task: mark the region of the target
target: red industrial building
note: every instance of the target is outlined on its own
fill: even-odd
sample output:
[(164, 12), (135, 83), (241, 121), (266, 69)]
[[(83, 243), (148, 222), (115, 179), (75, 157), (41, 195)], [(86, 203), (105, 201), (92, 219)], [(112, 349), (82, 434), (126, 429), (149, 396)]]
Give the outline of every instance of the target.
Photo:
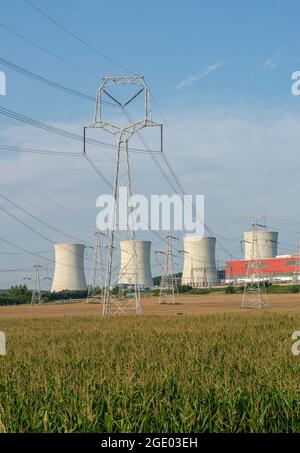
[[(241, 284), (245, 282), (249, 279), (253, 279), (253, 274), (256, 274), (257, 264), (258, 263), (260, 278), (273, 283), (289, 283), (298, 281), (298, 275), (300, 271), (300, 255), (286, 255), (284, 256), (278, 256), (274, 258), (260, 259), (257, 261), (246, 260), (226, 262), (226, 266), (225, 277), (226, 283)], [(250, 272), (252, 268), (254, 272)]]

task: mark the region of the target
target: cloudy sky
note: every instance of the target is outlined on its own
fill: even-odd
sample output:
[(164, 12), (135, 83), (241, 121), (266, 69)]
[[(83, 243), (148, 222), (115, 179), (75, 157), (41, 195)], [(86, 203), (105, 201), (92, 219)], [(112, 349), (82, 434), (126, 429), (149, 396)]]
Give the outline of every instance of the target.
[[(165, 135), (165, 151), (187, 194), (203, 193), (205, 197), (205, 222), (217, 237), (217, 257), (221, 264), (231, 255), (241, 257), (240, 243), (242, 232), (249, 227), (249, 218), (253, 215), (266, 215), (269, 227), (279, 230), (279, 251), (283, 254), (292, 253), (300, 236), (298, 200), (299, 190), (300, 97), (291, 94), (292, 72), (300, 70), (299, 37), (300, 4), (296, 0), (276, 0), (244, 2), (219, 0), (178, 2), (170, 1), (125, 1), (105, 2), (93, 0), (31, 1), (45, 12), (96, 49), (96, 53), (63, 31), (23, 0), (1, 0), (0, 39), (0, 58), (68, 87), (94, 97), (104, 75), (128, 75), (128, 71), (144, 75), (154, 97), (153, 119), (167, 124)], [(0, 287), (4, 288), (31, 275), (33, 257), (27, 251), (44, 256), (43, 277), (53, 272), (53, 242), (73, 242), (75, 237), (92, 245), (97, 211), (95, 204), (97, 196), (109, 190), (83, 156), (47, 156), (0, 149), (0, 239), (7, 242), (0, 242)], [(0, 97), (0, 106), (66, 130), (81, 133), (82, 125), (93, 121), (94, 103), (85, 99), (80, 99), (40, 83), (10, 69), (0, 61), (0, 70), (6, 73), (7, 95)], [(5, 145), (73, 153), (82, 151), (80, 143), (29, 126), (0, 114), (0, 145)], [(134, 192), (149, 194), (173, 192), (157, 169), (150, 155), (131, 153)], [(89, 148), (87, 152), (111, 181), (114, 167), (114, 150), (101, 148)], [(162, 248), (160, 240), (152, 235), (153, 251)], [(156, 136), (146, 137), (150, 147), (157, 147)], [(91, 265), (92, 251), (88, 248), (87, 277)], [(120, 119), (113, 109), (109, 109), (110, 118)], [(153, 275), (160, 271), (153, 259)], [(28, 215), (24, 210), (42, 220), (44, 225)], [(99, 140), (110, 141), (109, 137), (99, 136)]]

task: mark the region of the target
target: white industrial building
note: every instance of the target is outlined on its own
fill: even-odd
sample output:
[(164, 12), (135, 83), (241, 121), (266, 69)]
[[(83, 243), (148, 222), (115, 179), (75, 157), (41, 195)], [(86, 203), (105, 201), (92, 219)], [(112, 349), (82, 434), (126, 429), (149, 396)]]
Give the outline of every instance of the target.
[[(151, 271), (150, 257), (151, 241), (134, 240), (136, 241), (128, 240), (122, 240), (120, 243), (120, 250), (121, 254), (120, 269), (118, 283), (120, 285), (128, 286), (132, 285), (139, 284), (140, 288), (149, 288), (153, 287), (153, 283)], [(136, 249), (136, 260), (134, 257), (134, 242)]]
[(86, 290), (87, 287), (84, 270), (84, 253), (85, 247), (83, 244), (65, 243), (57, 243), (55, 246), (55, 269), (51, 291), (56, 292), (64, 290)]
[(216, 238), (212, 237), (207, 237), (187, 236), (183, 239), (184, 247), (184, 262), (182, 278), (182, 284), (196, 287), (211, 286), (218, 283), (218, 275), (216, 267), (215, 251), (216, 245)]

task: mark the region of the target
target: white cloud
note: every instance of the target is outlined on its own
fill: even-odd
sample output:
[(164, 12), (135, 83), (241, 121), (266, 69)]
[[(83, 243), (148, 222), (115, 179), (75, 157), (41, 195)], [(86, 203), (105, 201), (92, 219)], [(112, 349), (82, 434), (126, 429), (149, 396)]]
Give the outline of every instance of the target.
[(275, 54), (271, 56), (269, 56), (263, 64), (263, 67), (271, 71), (275, 70), (281, 63), (280, 58), (283, 53), (283, 50), (281, 49)]
[[(258, 213), (267, 215), (270, 226), (288, 225), (287, 229), (300, 231), (300, 224), (295, 207), (295, 194), (300, 192), (299, 170), (300, 164), (298, 145), (300, 141), (299, 115), (283, 115), (266, 112), (253, 117), (246, 113), (221, 109), (213, 109), (206, 106), (205, 110), (171, 113), (166, 112), (170, 124), (190, 161), (190, 165), (166, 135), (165, 150), (172, 165), (188, 194), (205, 193), (206, 222), (214, 231), (228, 238), (235, 238), (236, 242), (222, 242), (228, 249), (239, 255), (239, 240), (250, 216)], [(93, 235), (91, 229), (97, 214), (95, 203), (97, 195), (110, 192), (88, 163), (80, 158), (56, 157), (14, 153), (6, 157), (0, 156), (0, 191), (28, 210), (46, 221), (83, 239)], [(16, 126), (0, 131), (0, 142), (18, 146), (66, 151), (80, 151), (81, 144), (25, 126)], [(133, 191), (137, 193), (169, 193), (169, 188), (149, 156), (131, 154)], [(38, 238), (5, 214), (0, 212), (1, 236), (32, 251), (50, 249), (52, 245)], [(91, 155), (112, 182), (114, 170), (114, 151), (94, 148)], [(0, 268), (15, 268), (31, 264), (32, 257), (8, 256), (0, 254)], [(41, 225), (5, 204), (28, 223), (53, 239), (59, 241), (69, 240)], [(285, 243), (292, 245), (296, 238), (280, 232), (281, 252), (291, 252)], [(79, 132), (83, 121), (76, 124), (57, 124), (64, 129)], [(237, 221), (233, 221), (220, 209), (221, 205)], [(218, 249), (218, 257), (224, 259), (226, 255)], [(152, 235), (148, 238), (157, 244), (157, 238)], [(209, 191), (203, 189), (202, 180)], [(13, 248), (5, 247), (10, 253)], [(2, 252), (4, 246), (0, 244)]]
[(214, 64), (204, 66), (198, 74), (188, 76), (176, 85), (175, 88), (177, 90), (190, 86), (213, 73), (219, 69), (219, 68), (225, 64), (225, 61), (221, 61)]

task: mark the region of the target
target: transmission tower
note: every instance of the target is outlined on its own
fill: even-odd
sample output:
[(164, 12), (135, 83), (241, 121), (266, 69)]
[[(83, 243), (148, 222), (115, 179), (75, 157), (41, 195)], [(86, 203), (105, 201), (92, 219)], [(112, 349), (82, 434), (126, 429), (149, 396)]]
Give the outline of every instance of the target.
[(251, 260), (247, 262), (247, 266), (246, 281), (244, 286), (244, 290), (242, 300), (242, 308), (262, 309), (267, 307), (267, 294), (266, 290), (265, 281), (263, 280), (260, 268), (260, 254), (258, 244), (257, 231), (258, 233), (258, 227), (265, 227), (265, 225), (259, 224), (257, 218), (252, 217), (252, 230), (251, 253)]
[(190, 283), (190, 287), (191, 285), (194, 289), (197, 285), (195, 282), (195, 280), (194, 267), (193, 259), (191, 256), (190, 260), (191, 258), (191, 266)]
[[(194, 280), (194, 286), (197, 287), (201, 287), (199, 286), (205, 287), (209, 286), (208, 283), (207, 272), (207, 268), (205, 259), (204, 259), (200, 266), (195, 267), (193, 265), (192, 272)], [(196, 273), (197, 277), (196, 284), (195, 281), (194, 273)]]
[(300, 269), (300, 241), (298, 241), (296, 245), (296, 256), (295, 267), (293, 275), (293, 283), (297, 284), (299, 283)]
[[(115, 257), (117, 248), (115, 247), (116, 231), (118, 224), (117, 207), (122, 202), (126, 204), (127, 220), (132, 212), (131, 198), (132, 194), (132, 190), (129, 155), (129, 142), (133, 136), (138, 135), (142, 129), (150, 127), (160, 127), (161, 147), (162, 150), (162, 125), (152, 121), (150, 93), (143, 76), (131, 76), (129, 77), (104, 77), (103, 81), (97, 92), (94, 122), (84, 127), (84, 154), (86, 154), (86, 129), (91, 128), (98, 128), (113, 135), (117, 140), (116, 162), (113, 189), (114, 209), (113, 209), (110, 228), (108, 234), (108, 246), (104, 288), (103, 293), (103, 315), (107, 316), (111, 314), (124, 314), (133, 312), (137, 315), (141, 315), (140, 286), (138, 279), (138, 268), (136, 242), (135, 228), (130, 219), (127, 223), (127, 230), (129, 238), (133, 244), (132, 263), (135, 276), (133, 290), (129, 294), (135, 294), (131, 297), (121, 298), (113, 294), (113, 286), (117, 283), (113, 281), (113, 276)], [(103, 118), (103, 110), (106, 97), (107, 98), (121, 108), (126, 116), (126, 108), (130, 104), (143, 93), (144, 99), (144, 109), (143, 120), (136, 122), (131, 122), (126, 126), (122, 126), (107, 122)], [(117, 86), (129, 89), (136, 88), (136, 91), (124, 102), (108, 90)], [(119, 197), (120, 177), (122, 169), (125, 174), (125, 185), (127, 189), (127, 193), (126, 202)]]
[(86, 303), (97, 302), (102, 303), (103, 279), (102, 253), (101, 238), (104, 234), (97, 229), (95, 235), (96, 240), (94, 252), (94, 261), (92, 271), (92, 275), (90, 283), (88, 287), (88, 291)]
[(159, 304), (177, 304), (179, 295), (177, 282), (174, 276), (173, 267), (172, 239), (177, 239), (169, 233), (168, 233), (166, 237), (166, 247), (164, 251), (158, 252), (164, 255), (163, 262), (163, 271), (161, 277), (160, 287)]
[(43, 267), (39, 264), (39, 260), (36, 256), (35, 263), (33, 266), (34, 272), (34, 286), (32, 294), (31, 303), (31, 305), (40, 304), (42, 303), (41, 291), (40, 286), (40, 269)]

